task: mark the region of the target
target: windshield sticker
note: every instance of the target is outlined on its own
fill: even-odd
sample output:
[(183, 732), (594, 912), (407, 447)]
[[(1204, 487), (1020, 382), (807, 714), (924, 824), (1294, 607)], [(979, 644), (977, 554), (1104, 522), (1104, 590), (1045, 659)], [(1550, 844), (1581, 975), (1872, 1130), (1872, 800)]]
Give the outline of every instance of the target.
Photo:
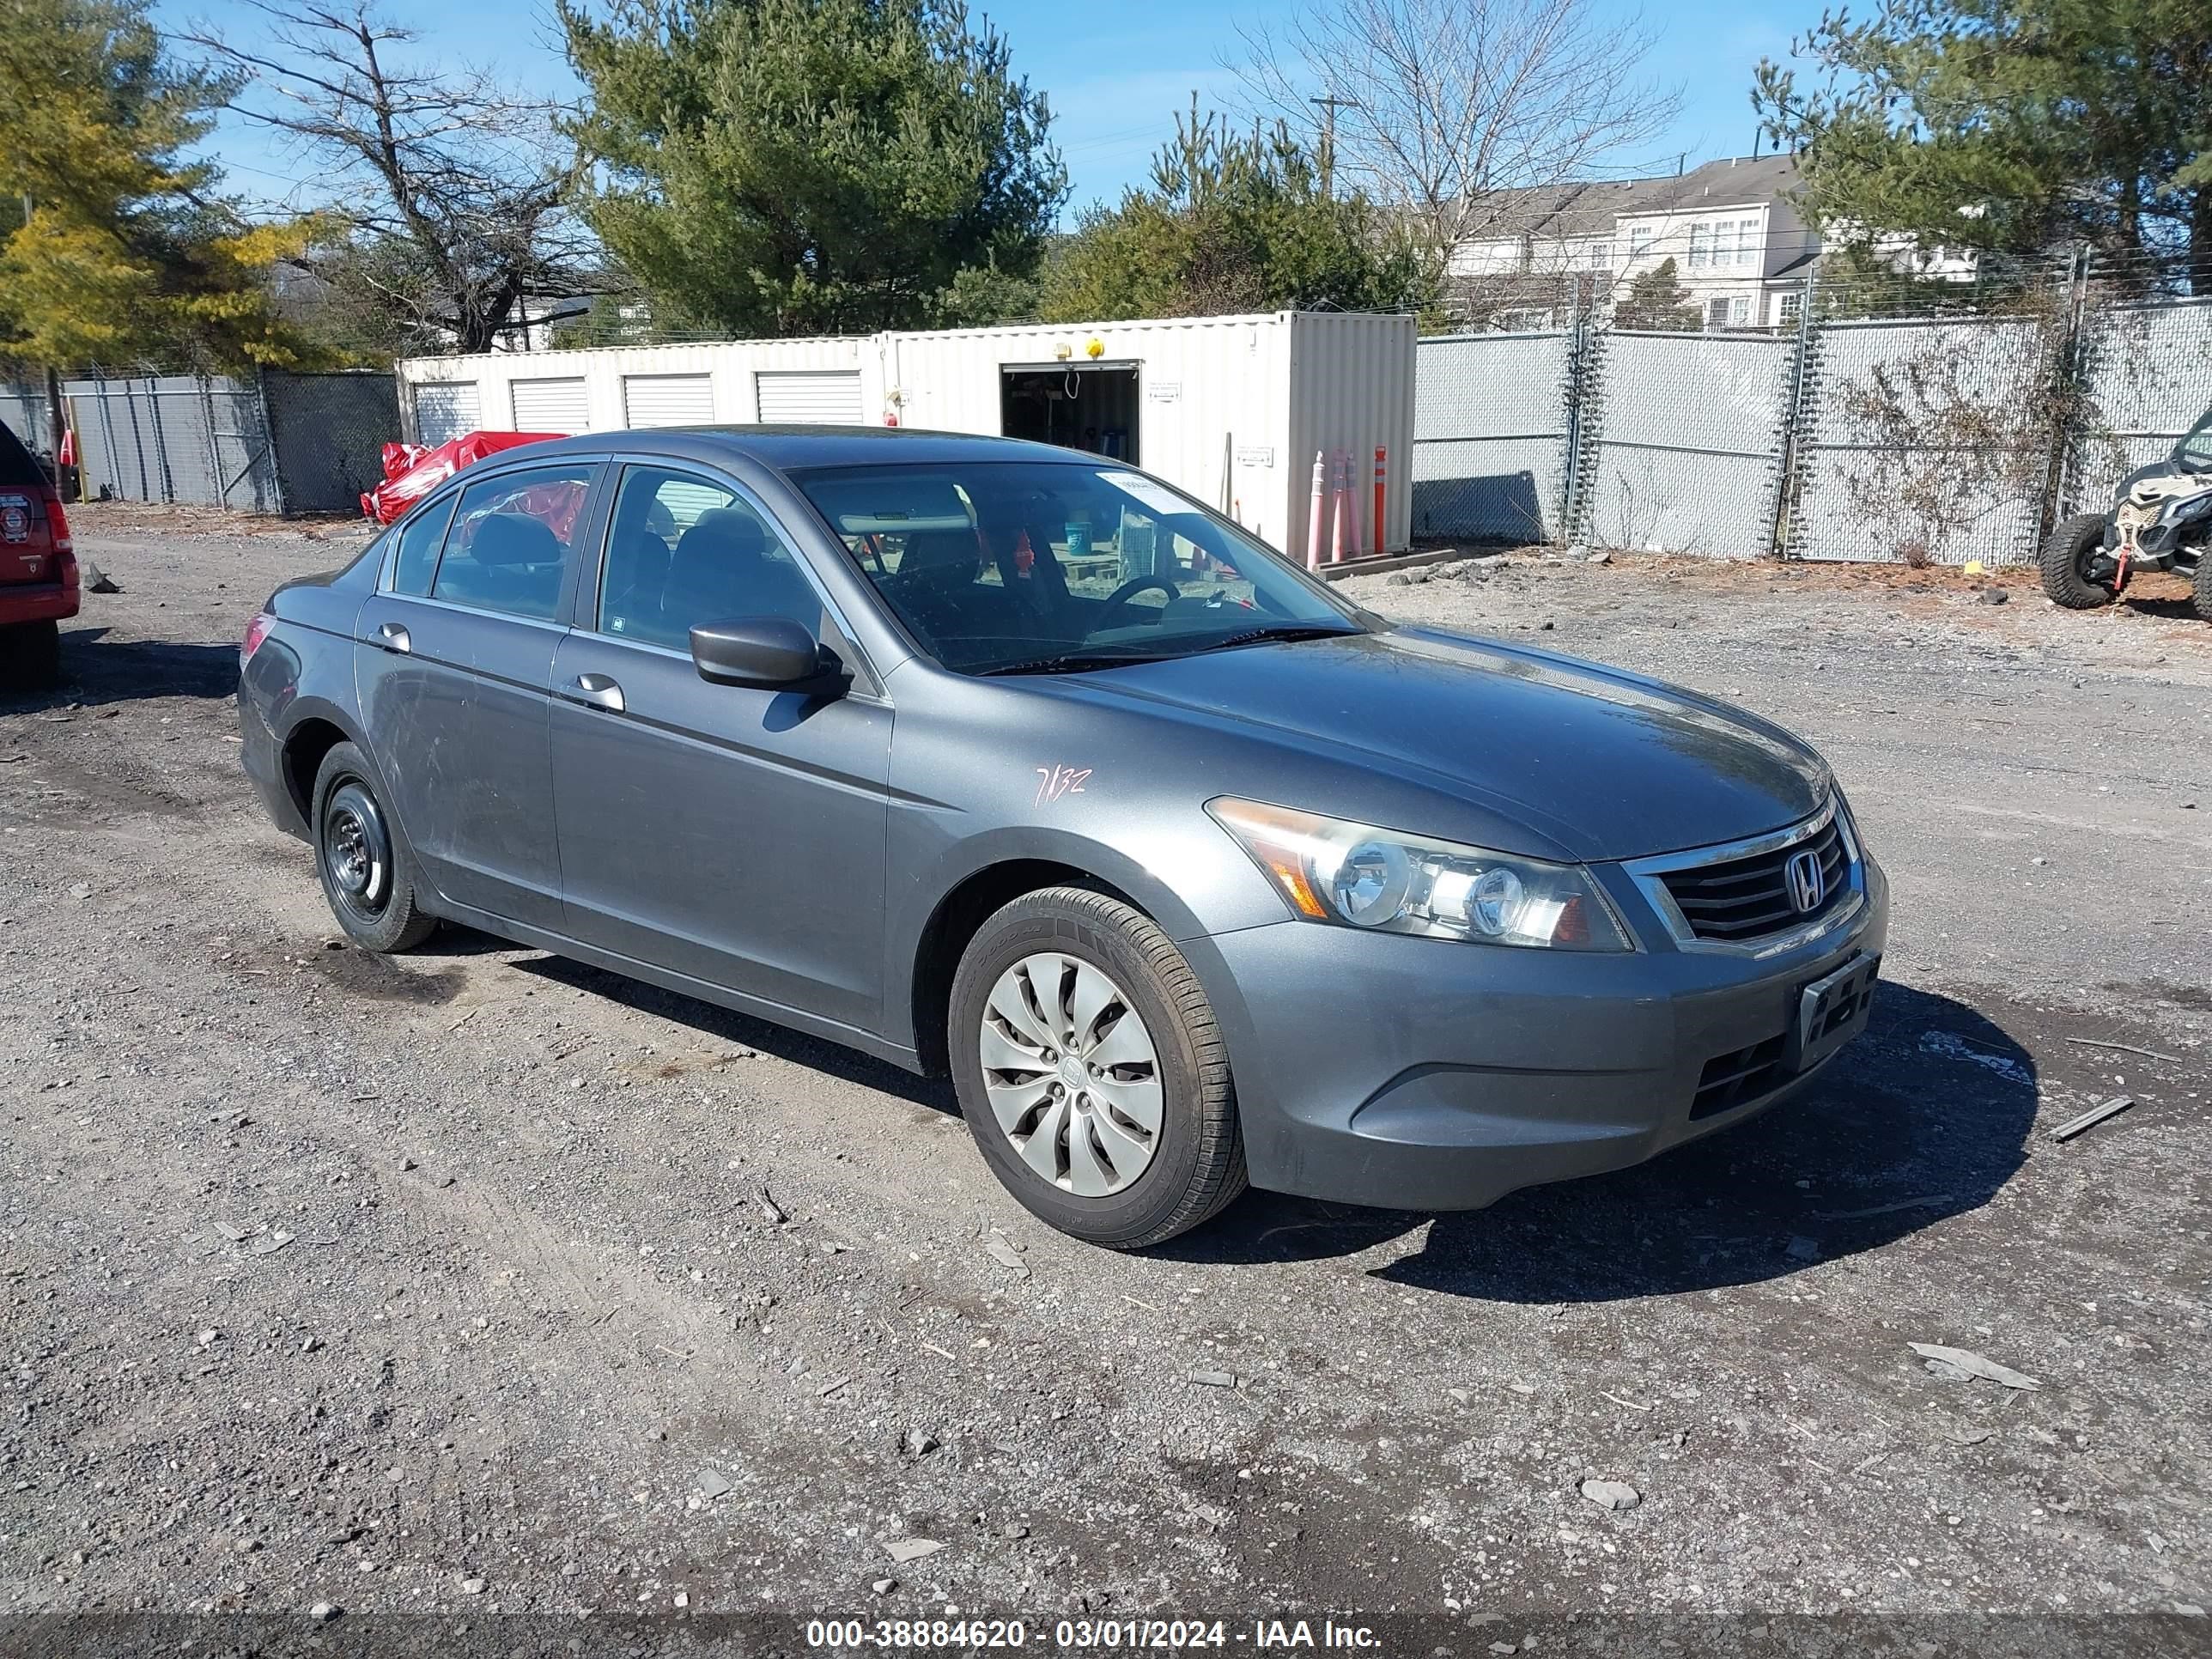
[(1040, 781), (1034, 804), (1042, 805), (1055, 802), (1066, 795), (1084, 793), (1083, 784), (1091, 775), (1092, 769), (1071, 769), (1061, 766), (1035, 769)]
[(1164, 515), (1187, 515), (1197, 510), (1194, 507), (1157, 482), (1140, 474), (1117, 471), (1099, 473), (1100, 479), (1131, 495), (1157, 514)]

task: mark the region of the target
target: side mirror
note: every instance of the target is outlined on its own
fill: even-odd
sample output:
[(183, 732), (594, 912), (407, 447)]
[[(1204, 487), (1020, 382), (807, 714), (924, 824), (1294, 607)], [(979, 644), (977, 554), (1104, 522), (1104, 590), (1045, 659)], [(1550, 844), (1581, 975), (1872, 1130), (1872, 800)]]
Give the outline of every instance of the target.
[(842, 664), (804, 625), (785, 617), (750, 617), (702, 624), (690, 629), (690, 653), (700, 677), (712, 682), (763, 689), (801, 689), (823, 692), (842, 684)]

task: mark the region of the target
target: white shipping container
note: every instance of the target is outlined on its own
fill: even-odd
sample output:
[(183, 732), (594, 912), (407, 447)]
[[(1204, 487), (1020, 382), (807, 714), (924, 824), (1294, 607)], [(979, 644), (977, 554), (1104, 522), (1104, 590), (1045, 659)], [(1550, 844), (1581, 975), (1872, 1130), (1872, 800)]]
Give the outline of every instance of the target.
[(590, 430), (650, 424), (781, 422), (894, 423), (910, 428), (1038, 438), (1127, 462), (1164, 478), (1302, 562), (1307, 555), (1311, 482), (1316, 453), (1327, 457), (1323, 558), (1329, 555), (1339, 500), (1352, 550), (1370, 554), (1377, 546), (1372, 509), (1376, 450), (1388, 453), (1383, 549), (1401, 551), (1410, 544), (1415, 323), (1410, 316), (1285, 312), (1244, 316), (889, 333), (868, 337), (408, 360), (398, 366), (418, 428), (458, 418), (455, 402), (464, 384), (483, 388), (481, 408), (509, 410), (514, 381), (581, 380)]
[(1414, 321), (1410, 316), (1285, 312), (1268, 314), (889, 334), (884, 338), (885, 395), (908, 428), (1044, 438), (1124, 459), (1175, 484), (1302, 562), (1306, 556), (1311, 475), (1317, 451), (1331, 457), (1327, 509), (1334, 506), (1334, 469), (1348, 455), (1347, 519), (1355, 552), (1374, 551), (1372, 497), (1375, 449), (1388, 452), (1383, 547), (1396, 551), (1409, 546)]

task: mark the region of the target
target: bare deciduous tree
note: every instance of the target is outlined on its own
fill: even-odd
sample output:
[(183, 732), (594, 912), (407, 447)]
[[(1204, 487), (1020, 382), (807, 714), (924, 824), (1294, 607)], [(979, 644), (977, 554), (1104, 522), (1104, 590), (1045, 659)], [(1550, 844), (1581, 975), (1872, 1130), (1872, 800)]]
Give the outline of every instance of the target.
[(1331, 103), (1334, 166), (1378, 204), (1398, 211), (1437, 259), (1468, 241), (1520, 233), (1527, 199), (1516, 194), (1591, 179), (1667, 128), (1680, 106), (1679, 94), (1655, 84), (1641, 70), (1653, 38), (1638, 17), (1601, 11), (1592, 0), (1294, 0), (1278, 21), (1243, 30), (1244, 59), (1234, 64), (1256, 107), (1302, 125), (1312, 120), (1316, 100)]
[(599, 263), (593, 241), (566, 206), (580, 161), (556, 131), (556, 105), (507, 92), (484, 70), (426, 69), (410, 60), (417, 32), (389, 21), (368, 0), (245, 0), (268, 26), (225, 34), (201, 23), (181, 36), (246, 80), (232, 109), (245, 120), (284, 136), (301, 156), (320, 167), (313, 189), (349, 234), (308, 264), (310, 273), (329, 287), (339, 309), (363, 302), (377, 307), (395, 343), (457, 343), (463, 351), (484, 351), (517, 319), (526, 295), (587, 292)]

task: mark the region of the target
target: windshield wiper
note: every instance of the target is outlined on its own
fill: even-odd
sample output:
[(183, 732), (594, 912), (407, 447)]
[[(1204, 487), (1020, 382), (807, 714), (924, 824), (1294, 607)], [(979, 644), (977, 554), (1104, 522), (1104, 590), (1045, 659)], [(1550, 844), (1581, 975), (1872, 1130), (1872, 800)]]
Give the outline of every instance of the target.
[(1146, 654), (1079, 653), (1073, 653), (1048, 655), (1005, 664), (975, 671), (980, 677), (1079, 672), (1100, 668), (1127, 665), (1156, 659)]
[(1348, 636), (1363, 631), (1357, 629), (1328, 625), (1285, 623), (1255, 628), (1198, 644), (1194, 653), (1221, 650), (1262, 641), (1291, 641), (1323, 638)]

